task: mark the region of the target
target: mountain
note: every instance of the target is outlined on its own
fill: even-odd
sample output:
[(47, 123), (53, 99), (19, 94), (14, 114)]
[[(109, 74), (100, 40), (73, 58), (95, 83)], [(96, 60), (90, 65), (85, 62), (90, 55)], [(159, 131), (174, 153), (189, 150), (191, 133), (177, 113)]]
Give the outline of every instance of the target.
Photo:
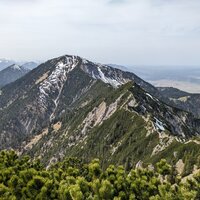
[(130, 68), (123, 66), (115, 64), (108, 64), (108, 66), (119, 69), (123, 71), (132, 72)]
[(21, 66), (14, 64), (6, 68), (1, 71), (0, 72), (0, 88), (20, 78), (29, 72), (30, 70), (22, 66)]
[(15, 64), (15, 61), (4, 59), (0, 59), (0, 71), (9, 66)]
[(112, 67), (91, 62), (76, 56), (63, 56), (48, 61), (40, 65), (26, 75), (14, 82), (2, 88), (0, 98), (0, 149), (6, 149), (13, 148), (22, 154), (27, 153), (33, 157), (39, 157), (47, 165), (67, 156), (74, 156), (81, 157), (87, 160), (97, 157), (101, 158), (103, 166), (107, 166), (109, 163), (124, 164), (128, 166), (132, 166), (142, 161), (146, 163), (153, 163), (164, 157), (168, 160), (177, 162), (181, 160), (187, 173), (191, 172), (194, 166), (200, 167), (199, 155), (200, 151), (199, 145), (200, 121), (191, 114), (180, 109), (171, 106), (163, 102), (159, 97), (161, 97), (159, 90), (132, 73), (119, 70)]
[(175, 106), (179, 108), (187, 111), (192, 113), (198, 118), (200, 118), (200, 94), (194, 94), (182, 91), (178, 89), (171, 87), (158, 87), (158, 89), (162, 95), (170, 100), (170, 104)]

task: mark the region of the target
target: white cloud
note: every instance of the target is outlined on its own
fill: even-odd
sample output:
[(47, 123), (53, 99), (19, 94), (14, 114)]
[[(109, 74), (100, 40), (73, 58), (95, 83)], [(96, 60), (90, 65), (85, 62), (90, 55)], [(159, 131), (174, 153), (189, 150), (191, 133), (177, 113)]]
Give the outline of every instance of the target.
[(85, 57), (102, 62), (108, 62), (126, 64), (191, 64), (200, 65), (200, 58), (199, 54), (200, 46), (200, 0), (194, 0), (129, 0), (64, 0), (3, 0), (0, 6), (0, 25), (1, 29), (0, 34), (0, 57), (10, 57), (22, 59), (44, 59), (57, 56), (68, 53), (71, 54), (78, 54)]

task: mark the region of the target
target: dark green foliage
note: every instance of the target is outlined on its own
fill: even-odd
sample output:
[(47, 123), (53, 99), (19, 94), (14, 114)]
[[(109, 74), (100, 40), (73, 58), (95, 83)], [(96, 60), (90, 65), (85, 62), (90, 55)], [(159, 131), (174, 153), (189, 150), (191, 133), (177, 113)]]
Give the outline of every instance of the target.
[[(131, 169), (130, 171), (126, 171), (123, 166), (119, 166), (109, 165), (104, 171), (101, 167), (99, 159), (95, 159), (88, 164), (86, 164), (75, 158), (66, 158), (63, 162), (59, 162), (46, 169), (41, 165), (39, 161), (33, 161), (26, 157), (19, 157), (12, 151), (0, 151), (0, 200), (23, 200), (27, 199), (32, 200), (49, 200), (53, 199), (82, 200), (128, 200), (126, 199), (133, 200), (183, 200), (187, 199), (194, 200), (198, 200), (200, 196), (200, 174), (196, 174), (193, 178), (183, 183), (180, 181), (175, 184), (170, 181), (169, 177), (173, 169), (165, 160), (162, 160), (157, 164), (155, 169), (142, 168), (138, 169)], [(176, 179), (176, 175), (174, 175), (174, 179)]]
[(197, 144), (194, 142), (190, 142), (187, 144), (180, 143), (176, 141), (175, 140), (172, 144), (163, 151), (158, 153), (157, 155), (149, 159), (149, 160), (151, 163), (155, 163), (159, 161), (160, 159), (165, 158), (168, 162), (172, 164), (177, 162), (180, 159), (182, 159), (185, 164), (183, 176), (190, 174), (193, 170), (195, 164), (198, 167), (196, 168), (200, 168), (200, 151), (199, 144)]

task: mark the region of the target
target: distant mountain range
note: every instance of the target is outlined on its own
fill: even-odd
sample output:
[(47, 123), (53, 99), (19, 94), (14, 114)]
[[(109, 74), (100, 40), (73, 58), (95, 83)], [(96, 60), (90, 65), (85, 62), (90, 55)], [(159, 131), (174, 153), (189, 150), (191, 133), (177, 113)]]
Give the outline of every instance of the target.
[[(1, 60), (0, 61), (1, 67), (3, 68), (0, 72), (0, 88), (20, 78), (30, 71), (38, 66), (38, 64), (34, 62), (29, 62), (21, 64), (22, 65), (16, 64), (11, 64), (11, 63), (14, 63), (14, 61), (11, 61), (3, 59)], [(8, 64), (10, 66), (7, 66)]]
[(191, 173), (194, 166), (200, 167), (200, 147), (200, 120), (191, 113), (178, 108), (172, 101), (182, 98), (182, 103), (186, 93), (179, 91), (175, 97), (174, 93), (174, 89), (165, 89), (157, 88), (146, 82), (133, 73), (127, 72), (105, 65), (95, 63), (77, 56), (72, 56), (66, 55), (48, 61), (40, 65), (13, 83), (7, 85), (1, 89), (0, 96), (0, 149), (8, 149), (13, 148), (22, 154), (27, 153), (33, 157), (40, 158), (47, 165), (68, 156), (76, 156), (88, 160), (98, 157), (102, 159), (102, 165), (106, 166), (110, 163), (123, 164), (130, 166), (134, 166), (139, 162), (154, 163), (162, 158), (166, 158), (170, 162), (177, 163), (181, 161), (183, 163), (184, 173)]
[(0, 59), (0, 71), (14, 64), (16, 64), (20, 66), (24, 66), (24, 67), (29, 69), (31, 70), (36, 67), (41, 63), (39, 62), (33, 62), (21, 61), (17, 61), (6, 59)]
[(30, 70), (34, 69), (35, 68), (39, 65), (39, 63), (33, 62), (25, 62), (25, 63), (21, 65), (21, 66)]
[(20, 66), (16, 64), (14, 64), (6, 68), (1, 71), (0, 72), (0, 88), (20, 78), (30, 71), (30, 69), (23, 67), (25, 66)]
[(15, 62), (11, 60), (1, 59), (0, 60), (0, 71), (6, 68), (7, 67), (12, 65), (16, 63)]

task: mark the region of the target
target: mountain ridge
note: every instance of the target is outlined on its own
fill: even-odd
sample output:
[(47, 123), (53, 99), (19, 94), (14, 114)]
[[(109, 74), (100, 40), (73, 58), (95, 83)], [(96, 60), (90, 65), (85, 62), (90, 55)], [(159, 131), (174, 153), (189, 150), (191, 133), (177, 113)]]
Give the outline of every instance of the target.
[[(119, 163), (136, 163), (140, 157), (147, 162), (158, 159), (166, 149), (175, 149), (184, 146), (190, 149), (190, 145), (185, 143), (194, 137), (199, 136), (199, 120), (194, 118), (192, 114), (170, 106), (158, 98), (160, 94), (158, 90), (132, 73), (126, 72), (104, 65), (91, 62), (78, 56), (69, 56), (67, 55), (47, 61), (36, 68), (20, 79), (8, 85), (3, 88), (0, 96), (0, 116), (2, 120), (0, 127), (0, 138), (1, 148), (12, 148), (16, 149), (23, 154), (28, 153), (34, 157), (40, 157), (47, 165), (57, 159), (61, 159), (65, 156), (80, 156), (85, 158), (90, 157), (102, 157), (106, 165), (110, 162)], [(148, 146), (147, 150), (143, 151), (144, 144)], [(114, 159), (117, 155), (118, 161)], [(193, 144), (199, 146), (194, 141)]]

